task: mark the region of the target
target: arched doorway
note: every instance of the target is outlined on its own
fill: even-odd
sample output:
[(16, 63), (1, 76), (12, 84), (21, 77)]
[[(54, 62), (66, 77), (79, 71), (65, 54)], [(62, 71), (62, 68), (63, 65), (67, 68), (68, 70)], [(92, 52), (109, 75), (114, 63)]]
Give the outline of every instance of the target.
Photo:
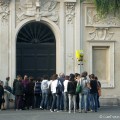
[(50, 28), (46, 25), (40, 22), (31, 22), (22, 27), (18, 33), (16, 45), (16, 72), (17, 76), (19, 74), (23, 76), (23, 75), (27, 74), (28, 76), (32, 76), (37, 77), (41, 76), (44, 74), (51, 75), (54, 73), (56, 73), (56, 42), (55, 37), (53, 33)]

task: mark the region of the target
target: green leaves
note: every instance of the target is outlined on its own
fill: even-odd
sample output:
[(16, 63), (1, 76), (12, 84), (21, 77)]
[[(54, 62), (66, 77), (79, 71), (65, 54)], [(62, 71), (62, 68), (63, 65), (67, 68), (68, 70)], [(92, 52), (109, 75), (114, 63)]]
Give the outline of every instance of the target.
[[(95, 6), (96, 6), (96, 9), (98, 13), (101, 17), (106, 16), (106, 15), (111, 14), (115, 15), (119, 13), (120, 11), (120, 0), (92, 0)], [(80, 0), (80, 2), (82, 2), (86, 0)], [(87, 0), (87, 1), (91, 1), (91, 0)]]

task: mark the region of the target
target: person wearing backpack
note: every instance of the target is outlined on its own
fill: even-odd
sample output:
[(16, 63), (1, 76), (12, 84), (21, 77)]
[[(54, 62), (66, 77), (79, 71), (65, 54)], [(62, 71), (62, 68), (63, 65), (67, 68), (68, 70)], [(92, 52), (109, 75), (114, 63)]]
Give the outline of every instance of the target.
[(97, 81), (98, 87), (98, 92), (97, 96), (98, 108), (100, 108), (100, 103), (99, 98), (101, 95), (101, 84), (99, 80), (98, 82), (98, 78), (99, 77), (95, 76), (95, 80)]
[(79, 107), (79, 112), (82, 112), (82, 109), (84, 109), (84, 112), (87, 113), (87, 107), (88, 103), (87, 105), (88, 100), (89, 86), (89, 79), (88, 81), (86, 74), (87, 76), (86, 72), (83, 72), (81, 75), (81, 89), (82, 89), (81, 93), (79, 97), (80, 97), (80, 101), (81, 103)]
[(45, 75), (43, 76), (43, 80), (41, 84), (42, 96), (42, 100), (40, 105), (40, 109), (47, 109), (48, 93), (49, 85), (48, 77), (49, 76)]
[(60, 110), (63, 110), (64, 108), (64, 86), (63, 82), (65, 81), (65, 74), (61, 72), (59, 75), (59, 78), (58, 78), (60, 85), (62, 93), (58, 96), (59, 99), (58, 100), (60, 108)]

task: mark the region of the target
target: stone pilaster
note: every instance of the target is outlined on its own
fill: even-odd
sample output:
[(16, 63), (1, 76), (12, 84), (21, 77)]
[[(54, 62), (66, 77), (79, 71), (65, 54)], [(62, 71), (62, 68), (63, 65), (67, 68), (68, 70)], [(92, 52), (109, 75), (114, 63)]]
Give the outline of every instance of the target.
[(66, 40), (65, 43), (66, 41), (66, 73), (69, 74), (72, 72), (74, 72), (75, 64), (74, 65), (75, 61), (74, 57), (75, 53), (74, 46), (75, 42), (74, 44), (75, 38), (75, 25), (74, 27), (75, 23), (75, 18), (74, 20), (75, 16), (75, 8), (76, 2), (67, 2), (65, 3), (66, 13), (66, 28), (65, 26), (66, 30), (65, 28), (66, 38), (65, 36)]
[(0, 75), (1, 73), (0, 79), (4, 81), (6, 80), (4, 79), (8, 76), (9, 76), (8, 69), (9, 63), (8, 65), (9, 55), (9, 46), (8, 48), (9, 40), (9, 13), (10, 15), (9, 9), (9, 5), (10, 1), (8, 0), (0, 0)]

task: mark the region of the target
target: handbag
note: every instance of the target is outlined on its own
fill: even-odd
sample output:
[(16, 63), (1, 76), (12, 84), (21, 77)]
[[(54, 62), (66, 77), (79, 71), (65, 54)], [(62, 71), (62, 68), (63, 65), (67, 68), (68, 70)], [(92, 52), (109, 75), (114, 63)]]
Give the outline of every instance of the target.
[(80, 84), (80, 82), (79, 82), (76, 87), (76, 93), (81, 93), (82, 89), (82, 88)]
[(5, 103), (5, 99), (3, 97), (2, 99), (2, 103)]

